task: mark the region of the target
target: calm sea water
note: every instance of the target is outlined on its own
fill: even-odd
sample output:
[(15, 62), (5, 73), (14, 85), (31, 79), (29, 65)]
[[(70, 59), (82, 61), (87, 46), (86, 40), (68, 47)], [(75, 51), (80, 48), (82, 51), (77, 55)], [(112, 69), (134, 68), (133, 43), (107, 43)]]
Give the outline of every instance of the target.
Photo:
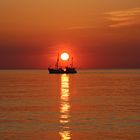
[(140, 70), (83, 70), (74, 75), (49, 75), (46, 70), (14, 70), (8, 71), (0, 71), (0, 140), (72, 140), (140, 140)]

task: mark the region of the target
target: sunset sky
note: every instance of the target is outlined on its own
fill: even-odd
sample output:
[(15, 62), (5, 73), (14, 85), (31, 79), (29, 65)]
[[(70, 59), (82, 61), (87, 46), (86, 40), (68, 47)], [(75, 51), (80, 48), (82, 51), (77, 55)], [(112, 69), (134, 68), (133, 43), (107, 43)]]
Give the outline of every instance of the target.
[(65, 51), (74, 57), (74, 62), (77, 68), (140, 68), (140, 0), (1, 0), (0, 3), (0, 69), (30, 68), (46, 68), (50, 65), (54, 64), (58, 53)]

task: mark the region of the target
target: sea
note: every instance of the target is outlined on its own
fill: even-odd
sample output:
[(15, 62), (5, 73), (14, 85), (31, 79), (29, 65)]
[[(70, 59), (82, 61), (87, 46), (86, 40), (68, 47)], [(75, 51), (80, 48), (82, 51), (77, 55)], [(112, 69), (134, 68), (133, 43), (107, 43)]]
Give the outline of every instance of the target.
[(127, 69), (99, 70), (91, 69), (89, 70), (78, 70), (78, 74), (48, 74), (48, 70), (0, 70), (0, 140), (140, 140), (140, 69)]

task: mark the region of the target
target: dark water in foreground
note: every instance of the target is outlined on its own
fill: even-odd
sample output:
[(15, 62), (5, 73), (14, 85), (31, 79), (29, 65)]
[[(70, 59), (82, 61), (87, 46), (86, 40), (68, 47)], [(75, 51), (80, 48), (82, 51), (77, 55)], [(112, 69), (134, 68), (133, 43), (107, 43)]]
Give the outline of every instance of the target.
[(44, 70), (24, 71), (22, 70), (18, 71), (0, 71), (0, 140), (71, 140), (69, 139), (76, 140), (140, 140), (140, 70), (84, 70), (79, 72), (81, 73), (74, 75), (50, 75)]

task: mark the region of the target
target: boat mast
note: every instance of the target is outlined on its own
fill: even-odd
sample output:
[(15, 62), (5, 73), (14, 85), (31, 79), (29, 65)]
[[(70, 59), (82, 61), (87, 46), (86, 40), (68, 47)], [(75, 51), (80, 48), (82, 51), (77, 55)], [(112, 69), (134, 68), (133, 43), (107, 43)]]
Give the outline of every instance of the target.
[(71, 68), (73, 68), (73, 56), (71, 59)]
[(59, 52), (58, 55), (57, 60), (55, 66), (58, 71), (59, 65)]

